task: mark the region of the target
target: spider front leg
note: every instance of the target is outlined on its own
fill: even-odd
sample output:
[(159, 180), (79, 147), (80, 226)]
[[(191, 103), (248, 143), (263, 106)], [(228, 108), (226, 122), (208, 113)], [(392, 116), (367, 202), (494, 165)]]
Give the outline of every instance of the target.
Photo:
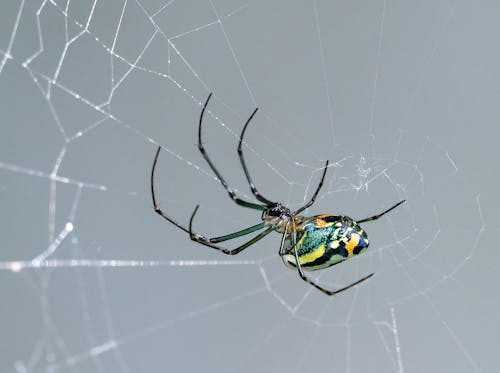
[(323, 185), (324, 180), (325, 178), (329, 163), (329, 161), (327, 160), (323, 170), (323, 173), (319, 183), (315, 192), (309, 201), (309, 202), (294, 212), (295, 215), (299, 214), (306, 209), (310, 207), (314, 203), (317, 196)]
[(222, 176), (211, 160), (206, 151), (202, 141), (202, 126), (204, 114), (213, 93), (210, 93), (205, 102), (202, 109), (199, 120), (198, 133), (198, 148), (200, 152), (211, 169), (214, 173), (221, 184), (227, 192), (230, 198), (237, 204), (244, 207), (262, 211), (265, 210), (266, 206), (250, 202), (242, 199), (238, 197), (234, 191), (228, 184)]
[(251, 177), (244, 158), (242, 147), (243, 140), (247, 127), (253, 118), (259, 108), (256, 108), (247, 120), (244, 126), (240, 135), (237, 151), (243, 170), (252, 193), (256, 199), (265, 204), (268, 205), (272, 204), (273, 202), (261, 195), (258, 191)]
[(189, 232), (191, 240), (212, 248), (217, 250), (227, 255), (235, 255), (263, 238), (273, 231), (273, 226), (269, 227), (245, 243), (233, 249), (227, 249), (214, 244), (216, 243), (230, 240), (237, 237), (248, 234), (265, 227), (265, 223), (263, 222), (245, 229), (223, 236), (214, 238), (207, 238), (192, 231), (192, 225), (194, 217), (199, 207), (197, 204), (192, 214), (189, 223)]
[(154, 179), (156, 167), (159, 155), (161, 150), (161, 146), (159, 146), (156, 152), (153, 163), (150, 178), (150, 183), (151, 193), (154, 211), (163, 218), (180, 229), (187, 233), (191, 233), (188, 229), (181, 224), (164, 213), (158, 205), (156, 199), (154, 184)]
[(186, 227), (164, 213), (158, 205), (155, 194), (154, 181), (156, 167), (161, 148), (159, 146), (154, 158), (150, 179), (150, 183), (151, 193), (154, 211), (163, 218), (183, 231), (189, 234), (192, 240), (213, 248), (217, 249), (229, 255), (234, 255), (257, 241), (267, 235), (271, 231), (266, 230), (247, 243), (235, 249), (230, 250), (213, 245), (215, 243), (227, 241), (253, 232), (265, 228), (265, 223), (263, 222), (236, 232), (222, 236), (208, 239), (201, 235), (192, 231), (192, 222), (198, 207), (197, 205), (190, 219), (189, 228)]
[[(296, 262), (296, 266), (298, 271), (298, 273), (302, 280), (313, 286), (325, 294), (330, 296), (335, 295), (348, 289), (368, 279), (374, 275), (374, 272), (364, 277), (359, 280), (339, 289), (335, 290), (328, 290), (317, 284), (308, 277), (305, 274), (301, 266), (297, 249), (296, 235), (296, 231), (295, 226), (293, 226), (292, 239), (292, 247)], [(283, 248), (280, 246), (280, 253), (283, 252)], [(283, 245), (285, 241), (283, 238), (281, 245)], [(288, 226), (285, 230), (285, 235), (288, 228)]]

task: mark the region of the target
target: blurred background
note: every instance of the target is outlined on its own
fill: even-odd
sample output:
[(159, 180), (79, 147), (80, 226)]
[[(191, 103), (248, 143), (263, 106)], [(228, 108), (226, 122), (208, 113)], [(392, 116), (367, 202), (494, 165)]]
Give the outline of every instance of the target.
[[(500, 67), (500, 2), (447, 0), (414, 2), (388, 1), (184, 1), (126, 0), (118, 1), (5, 1), (0, 12), (0, 309), (0, 372), (328, 372), (497, 372), (500, 328), (498, 191)], [(405, 198), (407, 202), (380, 220), (364, 224), (372, 245), (363, 255), (310, 276), (327, 288), (340, 288), (374, 271), (375, 277), (335, 297), (327, 297), (301, 280), (277, 255), (281, 237), (274, 233), (232, 258), (190, 241), (186, 234), (153, 212), (149, 180), (155, 149), (162, 146), (155, 177), (158, 202), (170, 216), (186, 226), (195, 205), (201, 204), (193, 226), (205, 236), (220, 236), (260, 222), (260, 212), (234, 205), (196, 148), (200, 108), (210, 92), (214, 93), (205, 117), (202, 141), (217, 167), (241, 198), (253, 200), (236, 153), (240, 130), (256, 106), (260, 108), (246, 133), (243, 150), (256, 185), (265, 197), (298, 209), (315, 191), (325, 160), (331, 161), (322, 191), (306, 214), (335, 213), (362, 220)], [(250, 237), (225, 242), (225, 247), (234, 248)]]

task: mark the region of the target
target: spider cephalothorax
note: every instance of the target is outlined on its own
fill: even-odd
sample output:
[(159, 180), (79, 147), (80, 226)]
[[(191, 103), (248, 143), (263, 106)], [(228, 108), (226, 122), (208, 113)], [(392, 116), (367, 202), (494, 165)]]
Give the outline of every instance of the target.
[(278, 231), (283, 232), (287, 225), (291, 223), (294, 219), (291, 210), (279, 203), (274, 203), (266, 207), (266, 208), (262, 213), (261, 219), (266, 223), (266, 226), (270, 226), (274, 227)]
[[(285, 265), (297, 269), (298, 273), (301, 278), (327, 295), (334, 295), (372, 277), (372, 273), (351, 284), (336, 290), (328, 290), (315, 283), (304, 274), (303, 269), (310, 270), (317, 270), (332, 266), (362, 252), (368, 247), (369, 243), (366, 233), (358, 224), (364, 222), (375, 220), (402, 204), (403, 200), (381, 213), (361, 220), (356, 221), (346, 216), (326, 214), (307, 217), (300, 215), (301, 212), (312, 206), (323, 184), (328, 166), (328, 160), (324, 167), (321, 179), (312, 197), (305, 205), (294, 211), (279, 203), (271, 201), (260, 194), (254, 184), (247, 168), (242, 149), (243, 138), (248, 125), (257, 111), (256, 108), (245, 124), (241, 133), (237, 150), (240, 162), (253, 195), (258, 202), (252, 202), (241, 199), (236, 194), (228, 185), (208, 156), (202, 143), (201, 136), (202, 123), (205, 110), (211, 97), (210, 93), (203, 107), (200, 116), (198, 130), (198, 147), (202, 155), (233, 201), (240, 206), (256, 210), (262, 211), (261, 222), (257, 224), (232, 233), (217, 237), (209, 238), (194, 232), (192, 228), (194, 218), (200, 206), (195, 207), (187, 227), (166, 215), (157, 205), (154, 188), (154, 174), (161, 147), (158, 147), (153, 163), (151, 174), (151, 189), (154, 211), (165, 219), (188, 234), (192, 240), (228, 255), (235, 255), (274, 231), (282, 234), (282, 238), (279, 253)], [(233, 249), (228, 249), (216, 244), (252, 233), (260, 230), (252, 239)]]

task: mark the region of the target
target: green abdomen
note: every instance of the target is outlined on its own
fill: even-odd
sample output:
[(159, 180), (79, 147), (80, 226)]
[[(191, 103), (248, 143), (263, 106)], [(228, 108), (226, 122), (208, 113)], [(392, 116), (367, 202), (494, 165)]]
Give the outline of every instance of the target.
[[(317, 270), (329, 267), (343, 261), (348, 258), (347, 251), (332, 247), (333, 227), (319, 229), (312, 229), (304, 230), (297, 238), (297, 252), (301, 266), (304, 270)], [(286, 265), (291, 268), (296, 268), (296, 260), (293, 251), (282, 257)], [(290, 241), (289, 247), (292, 245)]]
[[(309, 271), (323, 269), (339, 263), (354, 255), (359, 254), (367, 248), (369, 243), (365, 232), (358, 226), (347, 226), (339, 222), (335, 224), (328, 224), (323, 217), (315, 217), (302, 225), (302, 230), (297, 233), (297, 242), (296, 246), (298, 258), (302, 268)], [(292, 239), (289, 234), (285, 240), (285, 255), (281, 255), (286, 266), (296, 268), (296, 259), (294, 251), (292, 247)]]

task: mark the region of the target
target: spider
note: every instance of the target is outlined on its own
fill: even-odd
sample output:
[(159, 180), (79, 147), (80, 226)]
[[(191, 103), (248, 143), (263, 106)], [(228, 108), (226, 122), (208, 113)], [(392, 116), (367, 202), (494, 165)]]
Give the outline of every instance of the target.
[[(259, 193), (250, 175), (243, 155), (242, 146), (245, 131), (259, 108), (256, 108), (245, 123), (240, 136), (237, 151), (241, 165), (253, 195), (259, 203), (252, 202), (239, 198), (222, 176), (209, 157), (202, 142), (202, 124), (205, 111), (212, 95), (210, 93), (204, 104), (199, 117), (198, 134), (198, 148), (207, 163), (231, 198), (237, 205), (262, 212), (260, 223), (235, 232), (212, 238), (208, 238), (193, 231), (193, 220), (199, 208), (197, 204), (191, 215), (188, 228), (167, 215), (161, 210), (156, 201), (154, 186), (154, 177), (161, 146), (157, 149), (154, 159), (151, 172), (151, 192), (154, 211), (169, 222), (188, 234), (190, 239), (228, 255), (235, 255), (254, 244), (275, 230), (282, 235), (279, 254), (286, 266), (297, 270), (300, 277), (305, 281), (327, 295), (334, 295), (346, 290), (372, 277), (374, 272), (344, 287), (334, 290), (328, 290), (313, 281), (305, 275), (304, 270), (310, 271), (322, 269), (335, 265), (361, 253), (370, 245), (366, 233), (359, 223), (373, 221), (378, 219), (405, 202), (404, 199), (381, 213), (356, 221), (347, 216), (328, 214), (317, 215), (309, 217), (300, 215), (303, 211), (312, 206), (323, 184), (329, 163), (327, 160), (321, 178), (312, 197), (306, 204), (294, 211), (280, 203), (271, 201)], [(252, 233), (258, 231), (262, 231), (238, 247), (230, 249), (218, 245), (219, 243)]]

